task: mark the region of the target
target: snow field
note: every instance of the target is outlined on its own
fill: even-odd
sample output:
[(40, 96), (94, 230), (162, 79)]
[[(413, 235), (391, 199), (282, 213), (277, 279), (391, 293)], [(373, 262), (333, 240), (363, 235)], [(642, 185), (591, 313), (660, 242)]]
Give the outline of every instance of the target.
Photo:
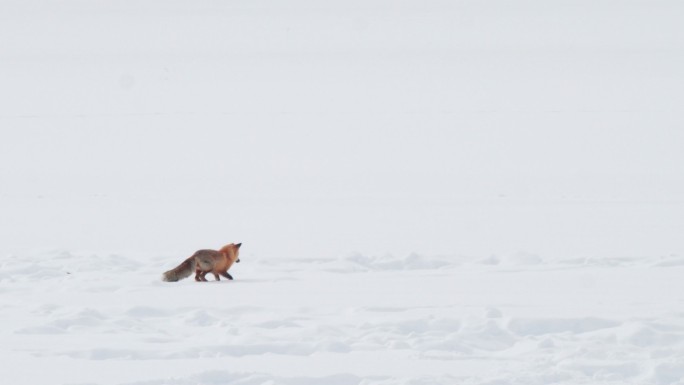
[[(547, 385), (551, 384), (682, 385), (684, 375), (683, 244), (684, 144), (684, 2), (673, 0), (582, 0), (398, 1), (377, 0), (322, 2), (300, 0), (86, 1), (4, 0), (0, 3), (0, 376), (1, 384), (294, 385)], [(245, 241), (242, 262), (231, 271), (236, 281), (163, 283), (159, 276), (193, 252), (186, 247), (220, 246), (217, 242)], [(364, 253), (332, 258), (354, 249)]]
[(479, 259), (463, 257), (424, 257), (414, 254), (405, 257), (352, 255), (335, 259), (260, 259), (246, 255), (231, 271), (237, 280), (203, 283), (186, 280), (176, 283), (160, 282), (160, 273), (180, 262), (182, 257), (106, 255), (85, 253), (50, 252), (4, 258), (0, 271), (2, 358), (1, 376), (14, 384), (33, 384), (48, 380), (60, 384), (468, 384), (680, 384), (684, 371), (684, 319), (681, 275), (684, 258), (573, 260), (547, 261), (537, 256), (521, 254)]

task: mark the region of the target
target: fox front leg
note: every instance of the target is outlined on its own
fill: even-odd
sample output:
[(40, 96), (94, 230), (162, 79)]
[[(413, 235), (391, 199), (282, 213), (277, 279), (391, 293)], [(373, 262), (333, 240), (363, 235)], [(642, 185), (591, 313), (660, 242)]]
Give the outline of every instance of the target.
[(221, 274), (221, 275), (230, 280), (233, 280), (233, 277), (227, 272), (223, 272), (219, 274)]
[(219, 274), (215, 273), (212, 274), (215, 276), (215, 280), (217, 281), (221, 281), (220, 280)]

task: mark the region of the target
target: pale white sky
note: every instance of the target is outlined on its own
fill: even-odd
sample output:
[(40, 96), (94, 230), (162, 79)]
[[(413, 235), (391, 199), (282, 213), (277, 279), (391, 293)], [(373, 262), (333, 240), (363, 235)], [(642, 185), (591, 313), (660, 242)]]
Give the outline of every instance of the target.
[(161, 9), (142, 2), (2, 3), (0, 7), (0, 198), (2, 251), (44, 248), (175, 252), (243, 240), (257, 256), (334, 256), (348, 252), (381, 253), (477, 254), (531, 252), (547, 255), (624, 255), (684, 252), (680, 235), (684, 229), (684, 132), (683, 7), (675, 1), (617, 3), (606, 1), (554, 2), (418, 2), (399, 11), (391, 2), (346, 2), (340, 6), (300, 2), (287, 8), (267, 2), (195, 3), (187, 10), (182, 2), (169, 2)]

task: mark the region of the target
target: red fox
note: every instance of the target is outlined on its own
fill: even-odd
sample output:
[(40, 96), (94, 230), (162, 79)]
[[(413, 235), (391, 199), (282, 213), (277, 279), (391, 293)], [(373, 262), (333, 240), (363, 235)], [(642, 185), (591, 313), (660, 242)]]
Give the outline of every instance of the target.
[(213, 250), (203, 249), (196, 252), (177, 267), (164, 273), (163, 274), (162, 281), (174, 282), (188, 277), (195, 271), (195, 281), (208, 281), (205, 277), (210, 272), (214, 274), (216, 281), (220, 280), (219, 274), (230, 280), (234, 278), (227, 272), (234, 262), (240, 262), (239, 255), (240, 243), (235, 244), (231, 243), (218, 250)]

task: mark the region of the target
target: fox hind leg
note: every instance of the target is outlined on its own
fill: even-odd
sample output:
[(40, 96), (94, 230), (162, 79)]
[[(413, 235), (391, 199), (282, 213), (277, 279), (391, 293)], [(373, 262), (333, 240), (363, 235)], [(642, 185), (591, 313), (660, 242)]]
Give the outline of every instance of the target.
[(214, 272), (213, 273), (213, 274), (215, 278), (216, 281), (220, 281), (220, 279), (219, 274), (218, 274)]
[(204, 272), (200, 270), (197, 270), (196, 273), (195, 280), (199, 282), (205, 282), (207, 281), (206, 276), (208, 272)]

